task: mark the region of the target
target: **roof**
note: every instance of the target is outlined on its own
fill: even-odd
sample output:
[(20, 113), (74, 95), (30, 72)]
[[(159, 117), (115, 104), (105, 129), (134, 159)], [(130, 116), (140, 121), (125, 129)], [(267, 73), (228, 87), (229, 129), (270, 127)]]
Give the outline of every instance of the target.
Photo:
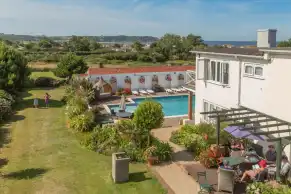
[(88, 73), (89, 75), (96, 74), (100, 75), (111, 74), (124, 74), (137, 73), (156, 72), (175, 72), (180, 71), (195, 70), (195, 67), (193, 66), (149, 66), (147, 67), (142, 67), (124, 68), (89, 68)]
[(193, 52), (198, 52), (196, 53), (203, 52), (215, 53), (228, 54), (232, 54), (245, 55), (262, 56), (263, 56), (263, 52), (261, 51), (257, 48), (235, 48), (237, 47), (229, 48), (223, 48), (207, 47), (209, 48), (193, 50)]

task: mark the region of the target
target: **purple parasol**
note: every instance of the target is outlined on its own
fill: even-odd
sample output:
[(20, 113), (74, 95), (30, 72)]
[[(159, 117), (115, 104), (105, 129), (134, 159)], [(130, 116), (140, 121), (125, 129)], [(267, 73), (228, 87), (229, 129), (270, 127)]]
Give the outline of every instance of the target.
[(264, 141), (264, 138), (262, 136), (258, 135), (254, 135), (248, 131), (242, 131), (241, 129), (245, 128), (241, 126), (230, 126), (223, 129), (232, 135), (237, 138), (245, 138), (255, 140), (260, 140)]

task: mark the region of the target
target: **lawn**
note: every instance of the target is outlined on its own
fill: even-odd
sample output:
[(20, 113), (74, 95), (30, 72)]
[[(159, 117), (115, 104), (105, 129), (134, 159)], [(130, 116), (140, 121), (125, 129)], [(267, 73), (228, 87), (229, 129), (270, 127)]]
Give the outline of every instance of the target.
[(43, 72), (39, 71), (37, 72), (31, 72), (30, 78), (33, 79), (35, 79), (39, 77), (49, 77), (59, 80), (63, 79), (62, 78), (56, 77), (53, 72), (49, 71), (45, 71)]
[[(20, 104), (18, 113), (13, 117), (11, 122), (4, 126), (0, 129), (2, 133), (9, 129), (11, 142), (2, 149), (1, 158), (5, 157), (9, 160), (7, 165), (0, 169), (3, 175), (0, 179), (0, 193), (11, 194), (32, 194), (36, 193), (53, 194), (136, 194), (148, 194), (146, 193), (158, 194), (165, 193), (157, 180), (148, 173), (144, 164), (130, 164), (130, 182), (122, 184), (113, 184), (111, 177), (111, 157), (100, 155), (81, 147), (78, 140), (76, 139), (76, 135), (66, 128), (66, 119), (63, 104), (59, 101), (63, 93), (63, 89), (45, 90), (39, 89), (35, 89), (24, 93), (24, 101)], [(34, 94), (41, 99), (46, 91), (53, 97), (50, 109), (41, 108), (37, 109), (31, 108)], [(7, 141), (8, 137), (4, 139)]]

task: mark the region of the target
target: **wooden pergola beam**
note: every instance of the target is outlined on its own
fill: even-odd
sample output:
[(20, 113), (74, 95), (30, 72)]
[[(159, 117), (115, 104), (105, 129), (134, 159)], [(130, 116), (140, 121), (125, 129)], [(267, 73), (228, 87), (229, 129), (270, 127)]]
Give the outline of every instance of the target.
[(263, 122), (274, 121), (274, 119), (270, 118), (266, 119), (264, 119), (255, 121), (251, 121), (241, 122), (229, 124), (229, 126), (237, 126), (249, 124), (258, 123)]
[(220, 114), (207, 116), (210, 118), (215, 118), (219, 116), (222, 117), (236, 116), (248, 114), (258, 114), (254, 112), (237, 112), (239, 113), (225, 114)]
[(240, 129), (243, 131), (247, 131), (252, 130), (265, 128), (274, 127), (285, 125), (288, 125), (288, 123), (284, 122), (286, 123), (279, 123), (267, 125), (257, 126)]
[(238, 111), (246, 110), (246, 108), (236, 108), (232, 109), (224, 110), (216, 111), (212, 111), (202, 112), (199, 114), (212, 114), (225, 113), (229, 112)]
[(281, 141), (283, 139), (291, 140), (291, 136), (287, 136), (285, 137), (281, 137), (268, 139), (267, 141), (270, 142), (274, 142)]
[(291, 129), (285, 129), (283, 130), (269, 131), (255, 132), (251, 134), (255, 135), (268, 135), (280, 133), (284, 133), (291, 132)]
[(266, 116), (258, 115), (254, 115), (252, 116), (248, 116), (233, 118), (226, 118), (221, 120), (221, 122), (230, 121), (237, 121), (247, 119), (251, 119), (263, 117), (267, 117)]

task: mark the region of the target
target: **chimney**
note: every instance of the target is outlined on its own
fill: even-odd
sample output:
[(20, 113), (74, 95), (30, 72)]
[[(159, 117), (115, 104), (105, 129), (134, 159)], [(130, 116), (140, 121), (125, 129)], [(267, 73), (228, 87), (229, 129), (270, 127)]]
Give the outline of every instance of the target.
[(276, 40), (276, 36), (277, 30), (275, 29), (264, 29), (262, 30), (257, 30), (257, 47), (260, 48), (267, 48), (276, 47), (277, 45)]

